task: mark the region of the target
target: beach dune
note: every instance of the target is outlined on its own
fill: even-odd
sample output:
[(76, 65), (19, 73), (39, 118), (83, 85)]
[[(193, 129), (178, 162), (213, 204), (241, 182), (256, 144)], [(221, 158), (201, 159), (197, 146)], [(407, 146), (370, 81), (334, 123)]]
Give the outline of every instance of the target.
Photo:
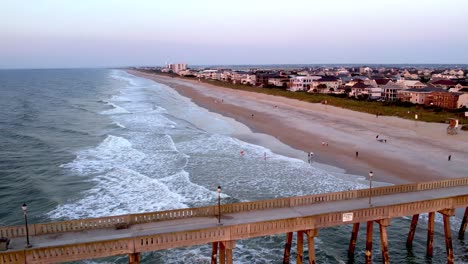
[(225, 88), (190, 80), (168, 77), (128, 69), (129, 73), (170, 86), (184, 96), (189, 97), (196, 104), (209, 110), (234, 119), (248, 126), (252, 131), (270, 135), (293, 148), (304, 152), (301, 158), (307, 161), (307, 153), (313, 152), (315, 161), (344, 169), (347, 173), (367, 176), (370, 171), (374, 171), (375, 180), (397, 184), (457, 177), (468, 177), (468, 133), (462, 131), (456, 135), (446, 135), (446, 124), (419, 122), (393, 117), (371, 115), (322, 104), (314, 104), (286, 98)]

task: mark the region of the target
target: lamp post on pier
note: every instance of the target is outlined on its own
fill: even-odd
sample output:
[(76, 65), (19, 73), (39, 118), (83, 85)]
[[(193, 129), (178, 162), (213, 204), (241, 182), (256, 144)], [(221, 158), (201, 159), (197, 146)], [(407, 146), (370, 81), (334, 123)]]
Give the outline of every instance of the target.
[(220, 198), (221, 190), (222, 190), (221, 186), (219, 186), (217, 187), (218, 199), (218, 225), (221, 225), (221, 215), (220, 202)]
[(372, 198), (372, 183), (373, 173), (371, 170), (369, 173), (369, 180), (370, 186), (369, 191), (370, 189), (369, 194), (369, 206), (372, 206), (371, 200)]
[(21, 208), (22, 208), (22, 209), (24, 216), (25, 223), (26, 235), (26, 242), (27, 240), (26, 248), (28, 248), (32, 247), (32, 246), (29, 241), (29, 234), (27, 218), (27, 205), (24, 203)]

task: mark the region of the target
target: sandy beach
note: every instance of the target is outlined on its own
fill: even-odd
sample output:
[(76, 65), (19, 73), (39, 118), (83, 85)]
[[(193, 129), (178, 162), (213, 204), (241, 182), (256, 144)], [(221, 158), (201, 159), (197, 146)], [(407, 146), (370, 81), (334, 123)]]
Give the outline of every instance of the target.
[[(344, 169), (347, 173), (366, 176), (373, 170), (375, 180), (397, 184), (460, 177), (468, 177), (468, 132), (461, 131), (456, 135), (450, 136), (446, 134), (446, 124), (419, 122), (392, 117), (372, 115), (321, 104), (313, 104), (285, 98), (224, 88), (200, 82), (128, 70), (132, 74), (153, 80), (171, 87), (200, 106), (209, 110), (234, 119), (246, 125), (254, 132), (270, 135), (295, 149), (303, 151), (301, 159), (307, 160), (307, 152), (314, 152), (314, 161)], [(254, 139), (244, 138), (242, 134), (233, 135), (247, 142), (258, 144)], [(451, 154), (451, 161), (447, 159)], [(271, 148), (277, 152), (282, 151)]]

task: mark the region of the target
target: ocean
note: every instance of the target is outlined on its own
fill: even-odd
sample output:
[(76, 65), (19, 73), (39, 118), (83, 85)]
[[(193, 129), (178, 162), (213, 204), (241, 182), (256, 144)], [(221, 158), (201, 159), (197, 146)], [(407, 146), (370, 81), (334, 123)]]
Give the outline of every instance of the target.
[[(28, 220), (33, 223), (212, 205), (217, 203), (216, 187), (222, 185), (222, 203), (228, 203), (365, 188), (368, 186), (363, 177), (347, 175), (335, 170), (327, 170), (301, 159), (280, 155), (265, 147), (245, 142), (232, 136), (236, 130), (242, 129), (253, 135), (246, 127), (232, 120), (199, 107), (167, 86), (114, 69), (73, 69), (67, 70), (0, 70), (0, 193), (0, 225), (23, 225), (21, 204), (28, 203)], [(433, 259), (425, 259), (426, 231), (427, 215), (421, 215), (412, 252), (406, 250), (405, 243), (411, 216), (394, 220), (388, 229), (390, 256), (391, 262), (418, 263), (446, 263), (445, 246), (441, 216), (437, 217)], [(282, 263), (285, 234), (238, 241), (233, 252), (235, 263)], [(347, 263), (347, 249), (352, 226), (321, 229), (316, 242), (317, 263)], [(142, 263), (210, 263), (211, 244), (142, 254)], [(452, 218), (453, 243), (456, 263), (468, 263), (468, 249), (465, 242), (455, 238), (461, 219)], [(363, 263), (365, 244), (365, 225), (361, 226), (354, 263)], [(374, 232), (374, 263), (381, 262), (379, 232)], [(127, 263), (127, 257), (123, 256), (79, 263)], [(290, 263), (295, 263), (294, 244)]]

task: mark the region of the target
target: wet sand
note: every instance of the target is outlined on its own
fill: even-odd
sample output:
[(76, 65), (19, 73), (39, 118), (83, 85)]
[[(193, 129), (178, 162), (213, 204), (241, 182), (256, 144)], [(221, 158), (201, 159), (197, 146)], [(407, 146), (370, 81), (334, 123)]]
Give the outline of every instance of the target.
[[(270, 135), (295, 149), (304, 151), (299, 158), (307, 160), (307, 152), (314, 152), (314, 161), (344, 169), (346, 173), (367, 176), (370, 170), (374, 172), (374, 180), (398, 184), (458, 177), (468, 177), (468, 133), (461, 131), (455, 136), (446, 135), (446, 124), (418, 122), (392, 117), (371, 115), (322, 104), (313, 104), (281, 97), (230, 89), (186, 79), (175, 78), (129, 70), (127, 71), (132, 74), (153, 80), (171, 87), (197, 104), (209, 110), (234, 119), (246, 125), (254, 132)], [(258, 139), (239, 134), (234, 136), (248, 142), (258, 144)], [(273, 152), (282, 150), (272, 148)], [(450, 154), (451, 160), (447, 161)]]

